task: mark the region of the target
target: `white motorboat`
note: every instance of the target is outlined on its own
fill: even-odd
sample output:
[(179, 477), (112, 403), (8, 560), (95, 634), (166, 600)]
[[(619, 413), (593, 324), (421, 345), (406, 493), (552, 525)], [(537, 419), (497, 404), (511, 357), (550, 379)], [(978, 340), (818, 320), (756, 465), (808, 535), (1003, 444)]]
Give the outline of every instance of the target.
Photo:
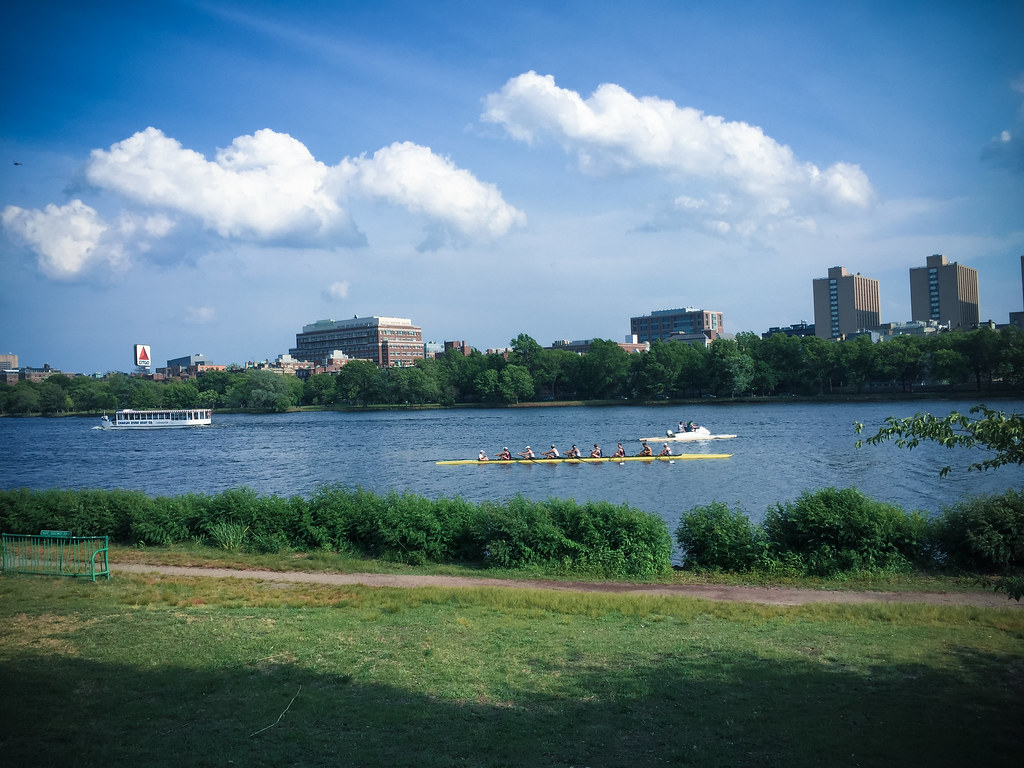
[(101, 419), (100, 429), (147, 429), (174, 428), (198, 426), (206, 426), (212, 423), (212, 409), (191, 408), (191, 409), (141, 410), (124, 409), (116, 411), (112, 418), (104, 414)]
[(664, 436), (640, 438), (641, 441), (654, 442), (682, 442), (699, 441), (737, 438), (736, 434), (712, 434), (706, 427), (698, 426), (689, 431), (679, 432), (667, 431)]

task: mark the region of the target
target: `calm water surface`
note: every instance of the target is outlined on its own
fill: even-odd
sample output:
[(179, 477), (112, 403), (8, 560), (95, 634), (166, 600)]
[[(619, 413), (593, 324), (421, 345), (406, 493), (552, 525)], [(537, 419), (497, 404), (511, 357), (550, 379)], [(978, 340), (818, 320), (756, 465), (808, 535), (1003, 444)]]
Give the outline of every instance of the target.
[[(937, 414), (967, 410), (975, 402), (923, 401), (914, 403), (800, 404), (580, 407), (368, 413), (304, 413), (273, 415), (216, 415), (210, 428), (130, 432), (94, 430), (96, 419), (0, 419), (0, 487), (137, 489), (152, 495), (208, 492), (247, 485), (262, 494), (307, 495), (323, 484), (336, 483), (382, 491), (393, 489), (432, 497), (460, 495), (472, 500), (501, 499), (520, 494), (535, 500), (552, 497), (623, 502), (661, 515), (673, 530), (683, 510), (715, 500), (738, 506), (757, 521), (771, 504), (796, 498), (805, 489), (855, 486), (876, 499), (931, 512), (970, 493), (995, 492), (1022, 485), (1024, 474), (1018, 466), (967, 474), (966, 465), (983, 457), (982, 451), (952, 451), (929, 444), (907, 451), (888, 446), (856, 448), (852, 422), (863, 421), (873, 433), (887, 415), (908, 416), (922, 409)], [(515, 453), (529, 443), (538, 453), (554, 442), (562, 452), (575, 442), (586, 453), (595, 441), (609, 454), (620, 440), (630, 454), (639, 451), (638, 438), (662, 434), (682, 419), (707, 425), (713, 433), (738, 434), (737, 439), (673, 446), (674, 451), (734, 454), (731, 459), (591, 465), (435, 466), (438, 459), (474, 458), (481, 448), (493, 456), (506, 444)], [(1024, 412), (1024, 401), (1004, 401), (995, 406), (1004, 411)], [(939, 479), (938, 468), (951, 463), (955, 472)]]

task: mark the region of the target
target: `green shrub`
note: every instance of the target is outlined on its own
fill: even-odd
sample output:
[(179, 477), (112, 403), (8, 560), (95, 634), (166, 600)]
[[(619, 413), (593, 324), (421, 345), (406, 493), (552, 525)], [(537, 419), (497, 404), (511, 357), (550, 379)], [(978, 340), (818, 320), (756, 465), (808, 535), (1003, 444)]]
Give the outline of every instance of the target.
[(41, 496), (42, 492), (34, 491), (24, 488), (19, 488), (0, 491), (0, 532), (14, 534), (21, 534), (34, 535), (46, 528), (45, 515), (42, 511)]
[(246, 544), (246, 550), (258, 554), (276, 554), (290, 549), (290, 545), (286, 536), (282, 533), (273, 533), (265, 532), (259, 533), (251, 532)]
[(249, 532), (249, 527), (239, 523), (223, 521), (208, 524), (206, 532), (216, 547), (232, 552), (239, 552), (246, 544)]
[(804, 491), (795, 503), (778, 504), (767, 510), (763, 525), (771, 554), (780, 559), (795, 554), (807, 574), (822, 576), (834, 576), (846, 572), (867, 570), (906, 571), (920, 558), (927, 530), (927, 522), (920, 513), (907, 514), (900, 507), (872, 500), (854, 488), (843, 489), (828, 488), (813, 492)]
[(381, 497), (369, 492), (363, 492), (358, 505), (360, 513), (356, 516), (353, 531), (356, 538), (353, 543), (366, 554), (408, 564), (421, 564), (428, 561), (443, 562), (449, 560), (448, 536), (451, 532), (443, 529), (436, 516), (433, 503), (425, 497), (406, 493), (402, 494), (392, 491)]
[(632, 508), (625, 504), (617, 505), (607, 502), (588, 502), (581, 505), (572, 500), (549, 499), (545, 504), (555, 525), (563, 536), (561, 559), (563, 566), (570, 571), (608, 577), (626, 577), (647, 578), (660, 575), (670, 569), (671, 539), (663, 521), (657, 516)]
[(225, 490), (217, 495), (206, 497), (196, 497), (205, 503), (200, 504), (200, 517), (197, 523), (206, 530), (216, 523), (233, 523), (247, 526), (258, 517), (258, 511), (260, 504), (260, 497), (253, 489), (246, 487)]
[(275, 552), (283, 550), (349, 552), (413, 564), (459, 562), (506, 568), (542, 567), (613, 577), (651, 577), (670, 568), (671, 536), (658, 516), (621, 505), (599, 502), (580, 505), (571, 499), (536, 503), (519, 496), (501, 503), (474, 504), (460, 498), (431, 500), (414, 494), (391, 492), (384, 495), (337, 486), (321, 486), (306, 500), (300, 497), (261, 496), (249, 488), (232, 489), (216, 495), (195, 494), (151, 499), (136, 491), (13, 490), (0, 492), (0, 521), (8, 533), (33, 533), (46, 528), (68, 529), (83, 535), (108, 535), (116, 542), (162, 546), (187, 541), (207, 543), (232, 551)]
[(942, 509), (932, 523), (932, 531), (937, 557), (943, 563), (953, 568), (982, 573), (992, 573), (1024, 568), (1024, 492), (1010, 489), (1002, 494), (972, 497)]
[(128, 541), (133, 544), (161, 546), (187, 541), (195, 535), (191, 520), (192, 500), (191, 496), (157, 497), (145, 508), (132, 517), (130, 523)]
[(447, 531), (447, 559), (451, 562), (474, 562), (478, 563), (483, 561), (483, 552), (473, 534), (475, 522), (480, 513), (480, 508), (475, 504), (461, 497), (440, 497), (433, 502), (435, 516), (442, 530)]
[(388, 549), (387, 543), (388, 537), (385, 529), (388, 524), (388, 503), (385, 497), (358, 487), (354, 492), (349, 514), (347, 538), (351, 545), (356, 551), (369, 556), (378, 556)]
[(726, 504), (715, 501), (708, 505), (696, 506), (683, 514), (675, 532), (676, 540), (684, 552), (684, 568), (699, 570), (704, 569), (743, 572), (765, 564), (766, 555), (766, 541), (763, 528), (753, 523), (739, 507), (733, 512)]
[(513, 569), (560, 562), (562, 553), (567, 550), (563, 533), (553, 524), (549, 510), (518, 495), (503, 503), (485, 502), (481, 504), (481, 513), (474, 522), (474, 536), (483, 555), (483, 563), (488, 566)]
[(117, 540), (123, 539), (130, 525), (119, 523), (129, 520), (133, 511), (148, 503), (148, 498), (140, 492), (126, 491), (86, 490), (69, 491), (63, 493), (67, 507), (68, 528), (76, 535), (85, 536), (110, 536)]
[(351, 551), (352, 547), (350, 534), (359, 498), (356, 490), (336, 485), (325, 485), (317, 488), (308, 502), (300, 524), (292, 537), (294, 547), (303, 550), (324, 550)]
[(257, 497), (255, 503), (249, 507), (250, 518), (242, 520), (251, 530), (251, 545), (261, 552), (277, 552), (289, 547), (293, 521), (297, 518), (301, 519), (301, 511), (306, 505), (305, 500), (298, 496), (286, 498), (275, 495)]
[(115, 540), (122, 541), (130, 537), (132, 516), (142, 514), (151, 501), (143, 492), (120, 490), (96, 490), (50, 489), (39, 491), (15, 489), (0, 492), (0, 519), (4, 532), (13, 533), (35, 534), (44, 529), (70, 530), (75, 536), (108, 536)]

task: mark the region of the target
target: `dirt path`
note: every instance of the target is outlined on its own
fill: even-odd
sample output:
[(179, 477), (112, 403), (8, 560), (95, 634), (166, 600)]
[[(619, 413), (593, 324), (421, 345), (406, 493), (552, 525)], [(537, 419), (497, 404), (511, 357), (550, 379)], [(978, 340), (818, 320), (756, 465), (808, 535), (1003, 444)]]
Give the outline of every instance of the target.
[(811, 603), (921, 603), (943, 605), (958, 605), (1023, 610), (1024, 603), (1009, 599), (1002, 592), (868, 592), (812, 590), (775, 587), (751, 587), (720, 585), (674, 585), (516, 580), (428, 575), (363, 574), (290, 572), (118, 563), (111, 563), (111, 569), (115, 572), (253, 579), (275, 582), (310, 583), (383, 587), (490, 587), (672, 596), (722, 601), (748, 602), (775, 605), (799, 605)]

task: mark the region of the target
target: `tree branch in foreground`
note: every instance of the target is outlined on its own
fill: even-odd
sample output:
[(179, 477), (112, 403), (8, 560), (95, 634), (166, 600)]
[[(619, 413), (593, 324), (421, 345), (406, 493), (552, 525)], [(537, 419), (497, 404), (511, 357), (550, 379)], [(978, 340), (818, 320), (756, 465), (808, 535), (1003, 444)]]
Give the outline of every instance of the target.
[[(856, 443), (858, 449), (864, 444), (879, 445), (892, 439), (899, 448), (913, 449), (923, 441), (935, 442), (948, 448), (959, 446), (971, 448), (978, 447), (994, 452), (994, 456), (968, 466), (968, 471), (993, 469), (1008, 464), (1024, 465), (1024, 415), (1003, 413), (979, 404), (970, 409), (969, 416), (954, 411), (944, 418), (923, 412), (907, 418), (886, 417), (884, 426), (874, 435)], [(857, 421), (854, 425), (856, 434), (861, 434), (865, 426)], [(940, 476), (946, 476), (951, 470), (951, 465), (940, 469)]]

